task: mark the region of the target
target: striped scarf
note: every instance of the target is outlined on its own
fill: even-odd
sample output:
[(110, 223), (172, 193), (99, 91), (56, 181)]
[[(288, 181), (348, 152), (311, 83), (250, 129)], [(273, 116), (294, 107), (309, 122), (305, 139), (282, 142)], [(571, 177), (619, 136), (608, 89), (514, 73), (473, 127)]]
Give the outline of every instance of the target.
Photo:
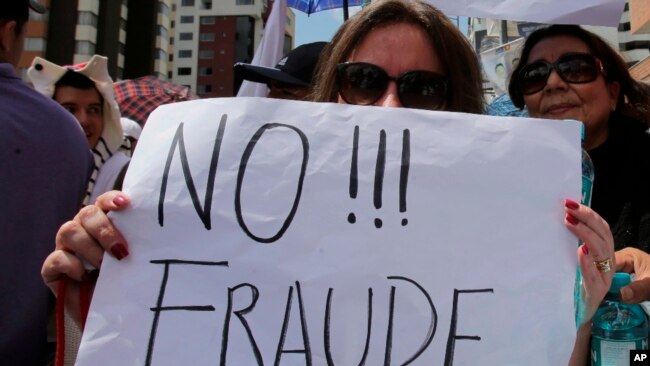
[(86, 194), (83, 201), (83, 207), (91, 203), (89, 202), (92, 192), (94, 188), (97, 177), (102, 166), (113, 154), (109, 149), (103, 137), (100, 137), (95, 147), (91, 150), (93, 154), (94, 161), (94, 165), (92, 173), (90, 178), (88, 182)]

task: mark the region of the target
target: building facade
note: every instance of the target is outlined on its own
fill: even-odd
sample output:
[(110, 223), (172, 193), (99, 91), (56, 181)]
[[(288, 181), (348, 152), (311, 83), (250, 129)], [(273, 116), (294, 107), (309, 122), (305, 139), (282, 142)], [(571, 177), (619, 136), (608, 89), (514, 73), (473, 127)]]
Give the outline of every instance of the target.
[[(208, 0), (177, 0), (174, 8), (173, 44), (170, 48), (170, 67), (168, 76), (174, 83), (188, 86), (201, 97), (222, 97), (233, 96), (241, 81), (234, 79), (233, 66), (236, 62), (250, 62), (263, 34), (265, 21), (272, 7), (272, 1), (260, 0), (222, 0), (215, 2)], [(293, 12), (288, 10), (285, 32), (285, 51), (292, 49), (295, 20)]]

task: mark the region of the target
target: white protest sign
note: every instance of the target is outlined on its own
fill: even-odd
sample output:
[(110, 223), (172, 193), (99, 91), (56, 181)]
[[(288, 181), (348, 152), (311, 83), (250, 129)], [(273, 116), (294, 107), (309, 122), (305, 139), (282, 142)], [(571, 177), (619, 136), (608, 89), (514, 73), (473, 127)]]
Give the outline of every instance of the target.
[(621, 18), (626, 0), (573, 0), (569, 1), (563, 0), (426, 0), (447, 14), (521, 21), (528, 21), (552, 24), (575, 24), (609, 26), (617, 26)]
[(412, 361), (411, 365), (566, 365), (574, 339), (573, 294), (577, 241), (563, 225), (563, 198), (580, 199), (580, 128), (578, 123), (425, 111), (246, 98), (200, 100), (161, 106), (150, 116), (123, 187), (133, 200), (132, 207), (111, 217), (129, 241), (131, 255), (120, 262), (106, 256), (92, 303), (78, 359), (80, 365), (399, 365)]

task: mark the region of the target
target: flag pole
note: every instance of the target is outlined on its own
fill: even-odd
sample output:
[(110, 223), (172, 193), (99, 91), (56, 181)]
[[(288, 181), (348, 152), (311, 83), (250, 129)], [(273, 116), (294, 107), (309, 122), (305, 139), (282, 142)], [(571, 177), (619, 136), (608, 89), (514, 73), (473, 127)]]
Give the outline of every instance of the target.
[(344, 17), (344, 21), (347, 21), (348, 17), (348, 0), (343, 0), (343, 7)]

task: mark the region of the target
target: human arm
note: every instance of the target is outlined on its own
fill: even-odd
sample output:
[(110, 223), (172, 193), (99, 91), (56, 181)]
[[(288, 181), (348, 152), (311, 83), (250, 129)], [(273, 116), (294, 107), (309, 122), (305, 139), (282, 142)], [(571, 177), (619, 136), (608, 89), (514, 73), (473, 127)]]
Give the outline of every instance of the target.
[(124, 193), (117, 191), (110, 191), (99, 196), (95, 204), (82, 208), (73, 219), (62, 225), (56, 236), (56, 248), (46, 259), (42, 267), (41, 274), (45, 283), (56, 296), (63, 279), (67, 280), (64, 303), (67, 311), (79, 325), (80, 321), (80, 307), (79, 302), (80, 286), (82, 282), (90, 282), (92, 289), (96, 278), (87, 271), (81, 258), (97, 269), (101, 268), (101, 263), (105, 250), (115, 257), (120, 260), (129, 255), (127, 242), (122, 235), (112, 224), (106, 213), (110, 211), (120, 211), (129, 205), (130, 201)]
[[(589, 355), (591, 328), (591, 321), (600, 303), (609, 289), (614, 272), (615, 265), (614, 250), (614, 241), (610, 228), (606, 221), (590, 208), (570, 200), (565, 200), (565, 226), (583, 242), (578, 249), (577, 253), (583, 282), (582, 290), (583, 306), (579, 311), (580, 322), (576, 335), (576, 340), (569, 364), (570, 366), (589, 365)], [(594, 262), (604, 260), (610, 258), (614, 261), (610, 271), (600, 271)]]

